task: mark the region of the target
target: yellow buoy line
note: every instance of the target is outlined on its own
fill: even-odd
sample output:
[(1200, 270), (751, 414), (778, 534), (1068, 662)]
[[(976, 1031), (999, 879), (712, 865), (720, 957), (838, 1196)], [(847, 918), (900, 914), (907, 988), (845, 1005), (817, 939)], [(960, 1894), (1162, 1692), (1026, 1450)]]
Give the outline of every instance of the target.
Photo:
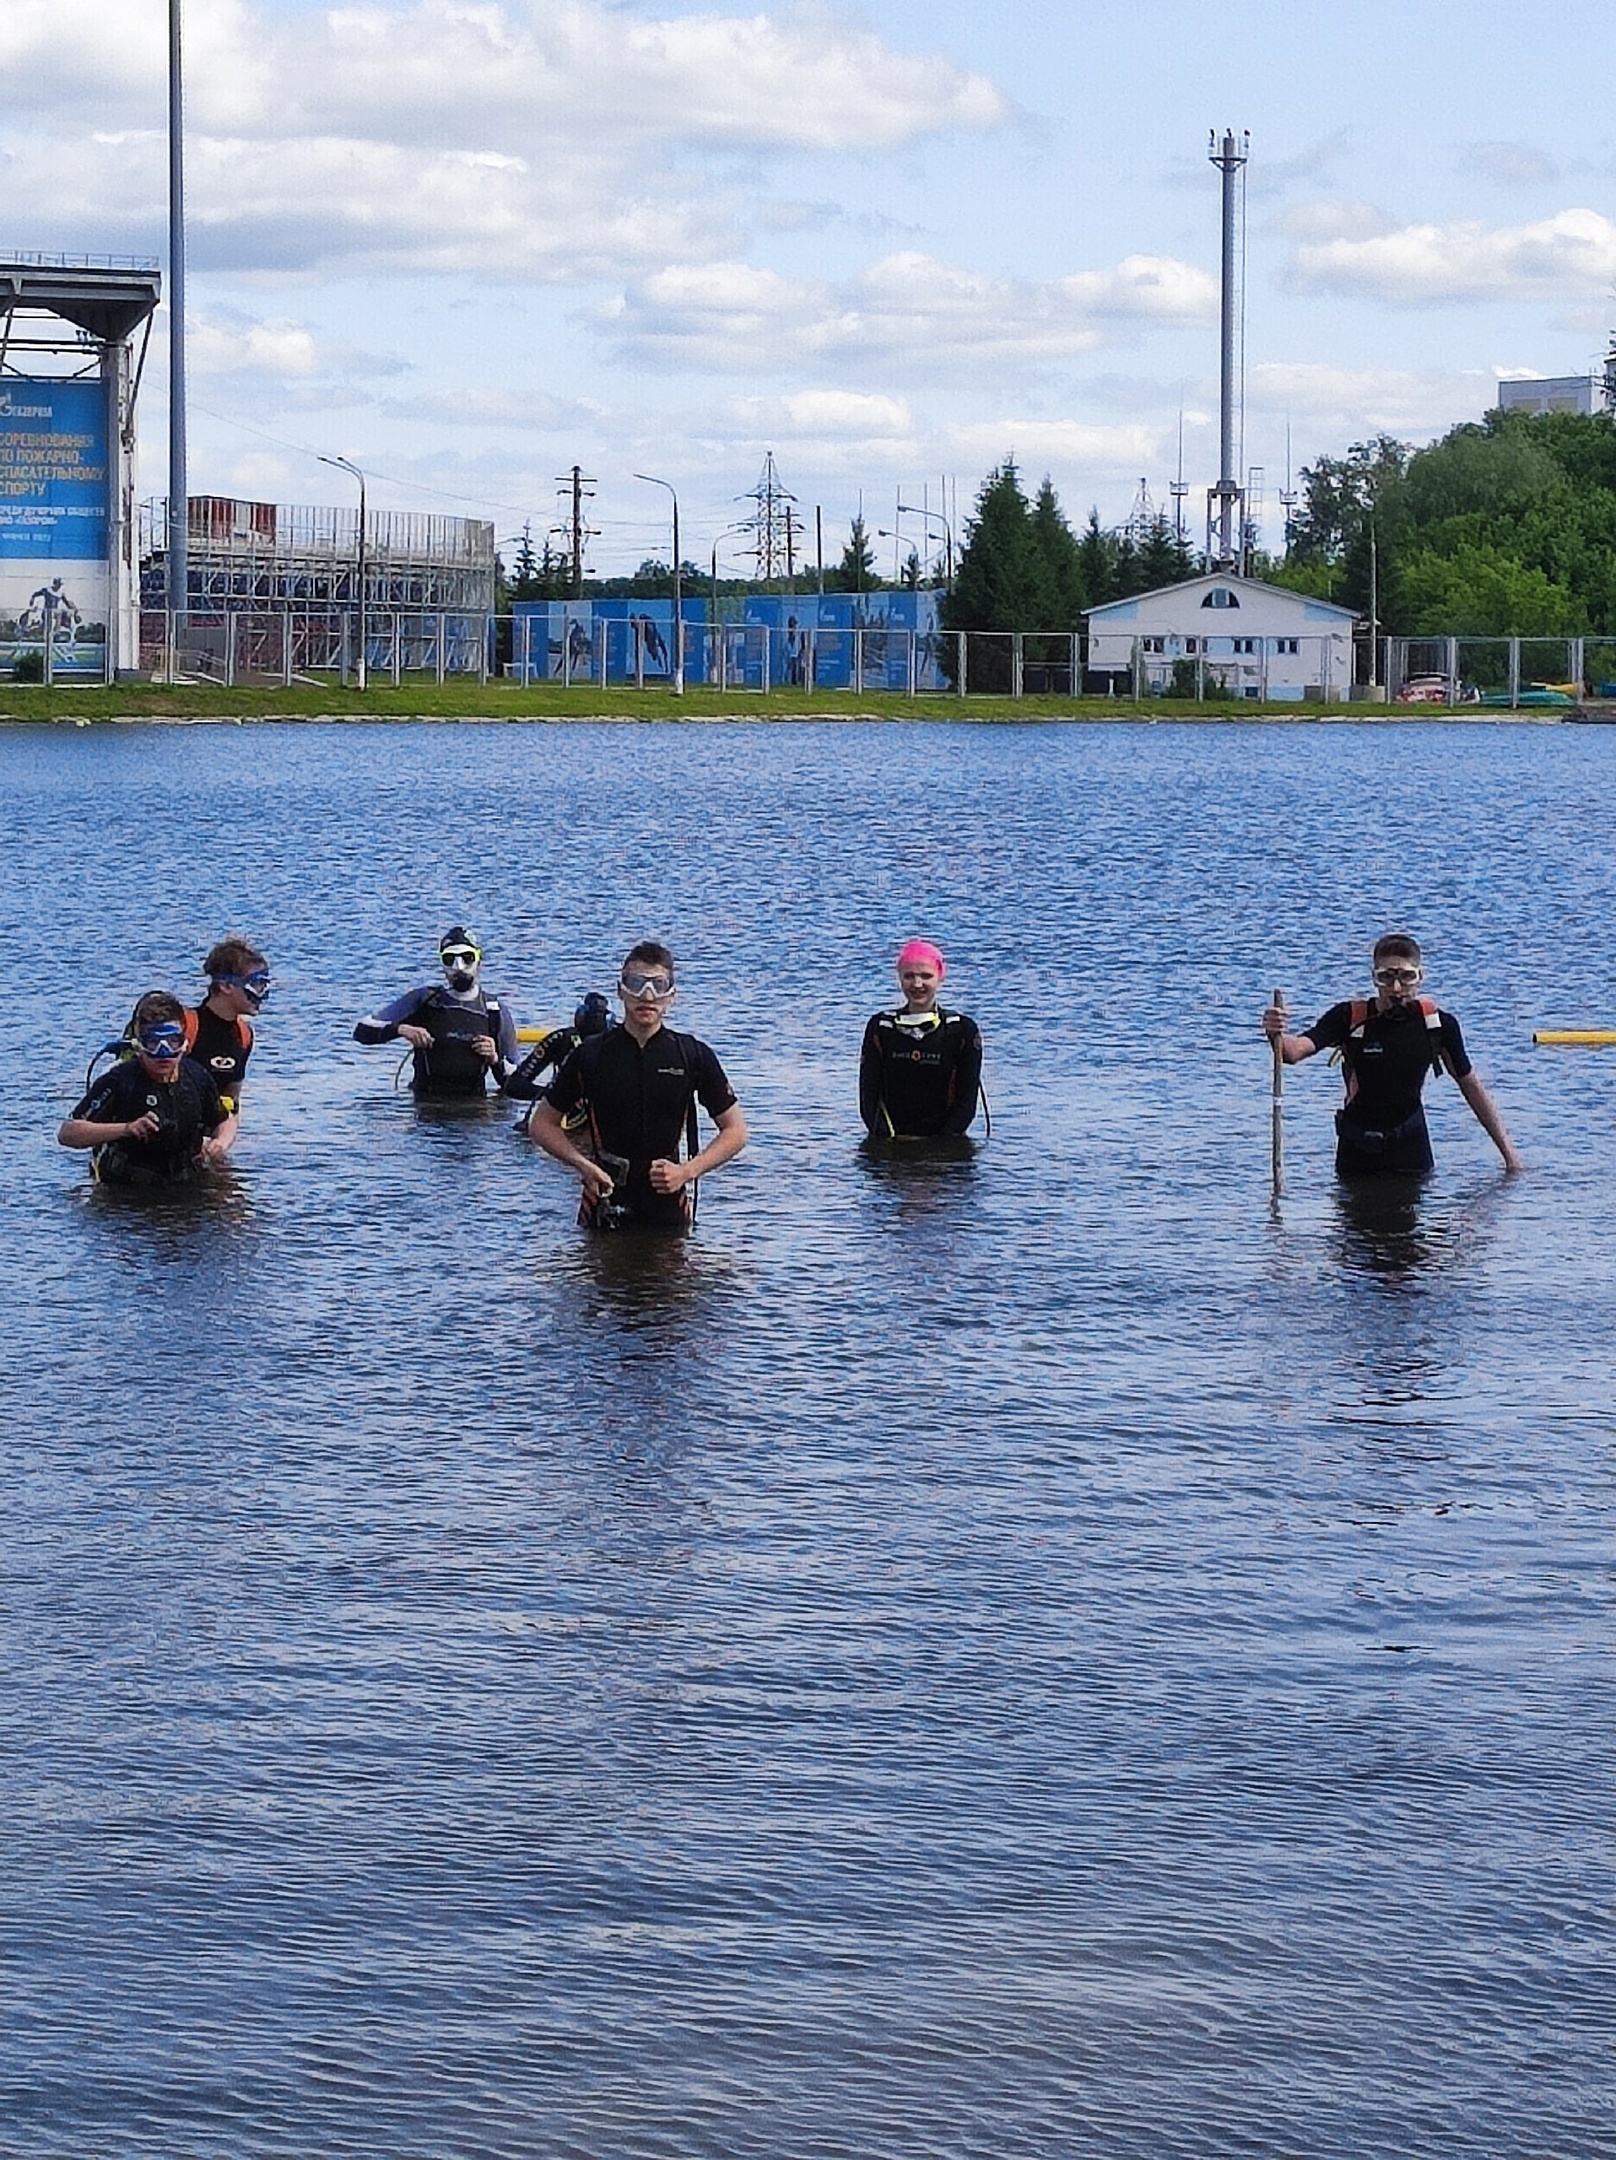
[(1540, 1030), (1534, 1032), (1532, 1039), (1534, 1044), (1544, 1046), (1616, 1046), (1616, 1028), (1602, 1029)]

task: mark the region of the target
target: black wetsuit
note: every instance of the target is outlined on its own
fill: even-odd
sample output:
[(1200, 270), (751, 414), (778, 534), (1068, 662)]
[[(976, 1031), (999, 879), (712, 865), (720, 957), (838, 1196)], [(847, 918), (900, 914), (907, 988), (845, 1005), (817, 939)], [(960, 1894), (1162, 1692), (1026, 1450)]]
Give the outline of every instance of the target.
[(970, 1015), (940, 1008), (925, 1016), (883, 1012), (871, 1017), (864, 1034), (859, 1067), (859, 1108), (865, 1127), (876, 1138), (962, 1135), (968, 1131), (979, 1105), (983, 1038)]
[(475, 1036), (493, 1037), (499, 1057), (491, 1075), (499, 1086), (508, 1067), (516, 1061), (517, 1039), (514, 1020), (500, 1000), (476, 992), (464, 1000), (443, 986), (426, 986), (406, 993), (354, 1027), (354, 1040), (371, 1046), (397, 1039), (401, 1025), (410, 1024), (427, 1029), (433, 1038), (429, 1049), (412, 1049), (412, 1086), (417, 1096), (439, 1098), (483, 1096), (492, 1068), (470, 1047)]
[[(615, 1199), (638, 1225), (682, 1228), (692, 1216), (690, 1187), (670, 1196), (654, 1192), (649, 1183), (650, 1163), (657, 1159), (677, 1160), (697, 1101), (715, 1118), (734, 1105), (737, 1098), (714, 1052), (696, 1037), (660, 1027), (642, 1048), (625, 1027), (617, 1026), (587, 1039), (569, 1057), (548, 1089), (549, 1101), (563, 1120), (586, 1105), (597, 1152), (626, 1158), (630, 1167)], [(592, 1212), (586, 1201), (579, 1218), (587, 1223)]]
[(1371, 1002), (1356, 1035), (1354, 1006), (1346, 1001), (1333, 1005), (1306, 1033), (1320, 1050), (1341, 1049), (1347, 1100), (1335, 1118), (1338, 1137), (1336, 1169), (1341, 1176), (1384, 1174), (1418, 1175), (1432, 1168), (1433, 1157), (1421, 1099), (1424, 1082), (1439, 1062), (1458, 1080), (1473, 1070), (1456, 1016), (1438, 1009), (1433, 1029), (1421, 1004), (1411, 1001), (1380, 1012)]
[(187, 1032), (191, 1037), (188, 1055), (211, 1074), (228, 1111), (239, 1110), (242, 1085), (253, 1046), (253, 1033), (250, 1022), (216, 1014), (205, 1004), (191, 1010), (195, 1026), (187, 1019)]
[(123, 1124), (155, 1110), (161, 1122), (158, 1134), (151, 1139), (117, 1138), (94, 1149), (91, 1167), (99, 1181), (116, 1184), (170, 1184), (184, 1182), (197, 1168), (202, 1140), (225, 1123), (227, 1113), (210, 1073), (189, 1058), (182, 1060), (174, 1083), (154, 1080), (133, 1057), (100, 1074), (70, 1116), (100, 1124)]

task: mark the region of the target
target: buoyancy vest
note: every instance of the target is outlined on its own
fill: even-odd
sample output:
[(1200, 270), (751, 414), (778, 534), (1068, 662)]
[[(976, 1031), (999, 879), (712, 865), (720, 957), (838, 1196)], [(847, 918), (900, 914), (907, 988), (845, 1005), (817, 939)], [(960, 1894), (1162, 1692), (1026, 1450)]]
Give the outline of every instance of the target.
[[(232, 1114), (239, 1108), (239, 1090), (254, 1043), (254, 1031), (246, 1017), (237, 1015), (231, 1022), (212, 1016), (220, 1025), (234, 1033), (235, 1053), (223, 1052), (201, 1061), (218, 1088), (226, 1111)], [(203, 1019), (203, 1009), (199, 1008), (184, 1008), (183, 1023), (186, 1054), (194, 1057)]]
[[(884, 1075), (896, 1063), (927, 1064), (940, 1062), (929, 1046), (950, 1028), (970, 1023), (963, 1012), (937, 1006), (924, 1015), (908, 1015), (902, 1012), (883, 1012), (874, 1016), (875, 1041)], [(952, 1111), (958, 1096), (957, 1066), (950, 1060), (944, 1092), (944, 1109)], [(886, 1098), (887, 1090), (883, 1084), (881, 1106), (888, 1132), (895, 1135), (897, 1130)]]
[[(1432, 1071), (1445, 1071), (1441, 1033), (1441, 1015), (1435, 1000), (1422, 995), (1416, 1002), (1424, 1020)], [(1349, 1043), (1364, 1040), (1369, 1020), (1378, 1013), (1375, 1000), (1359, 998), (1349, 1001)], [(1345, 1101), (1350, 1103), (1357, 1093), (1359, 1084), (1350, 1060), (1344, 1057), (1345, 1046), (1334, 1054), (1344, 1062)]]
[(498, 1043), (501, 1009), (497, 999), (479, 996), (475, 1004), (464, 1003), (435, 986), (422, 1000), (411, 1020), (432, 1035), (431, 1049), (414, 1051), (416, 1081), (431, 1085), (481, 1090), (490, 1068), (470, 1046), (475, 1038), (489, 1035)]

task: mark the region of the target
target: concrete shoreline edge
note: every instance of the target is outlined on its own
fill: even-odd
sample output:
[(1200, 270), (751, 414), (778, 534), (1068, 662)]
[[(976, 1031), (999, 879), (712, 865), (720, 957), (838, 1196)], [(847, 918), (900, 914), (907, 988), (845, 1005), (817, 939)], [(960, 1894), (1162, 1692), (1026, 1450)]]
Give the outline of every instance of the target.
[(619, 699), (514, 704), (500, 693), (423, 699), (395, 692), (361, 699), (311, 693), (306, 699), (269, 692), (168, 689), (131, 696), (127, 689), (56, 689), (8, 695), (0, 686), (0, 726), (380, 725), (625, 726), (670, 725), (1153, 725), (1218, 727), (1231, 725), (1360, 727), (1545, 726), (1616, 724), (1616, 704), (1600, 703), (1559, 710), (1332, 703), (1326, 706), (1156, 703), (1117, 700), (864, 698), (855, 703), (685, 698), (654, 695), (643, 704)]

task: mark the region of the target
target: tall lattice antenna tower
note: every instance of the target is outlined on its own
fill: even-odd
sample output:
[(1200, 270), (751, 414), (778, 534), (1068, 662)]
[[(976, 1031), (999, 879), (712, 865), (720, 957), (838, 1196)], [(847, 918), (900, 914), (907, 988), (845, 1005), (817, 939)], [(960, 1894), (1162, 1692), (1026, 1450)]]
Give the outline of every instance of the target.
[(1616, 333), (1612, 333), (1603, 369), (1603, 382), (1605, 409), (1609, 414), (1616, 415)]
[(755, 513), (742, 521), (736, 530), (754, 535), (752, 552), (760, 581), (790, 576), (794, 567), (794, 528), (800, 531), (800, 525), (793, 517), (791, 507), (798, 499), (782, 485), (771, 450), (755, 488), (736, 500), (755, 503)]
[(1124, 535), (1136, 547), (1143, 547), (1157, 521), (1157, 512), (1149, 491), (1146, 477), (1141, 477), (1132, 508), (1123, 528)]

